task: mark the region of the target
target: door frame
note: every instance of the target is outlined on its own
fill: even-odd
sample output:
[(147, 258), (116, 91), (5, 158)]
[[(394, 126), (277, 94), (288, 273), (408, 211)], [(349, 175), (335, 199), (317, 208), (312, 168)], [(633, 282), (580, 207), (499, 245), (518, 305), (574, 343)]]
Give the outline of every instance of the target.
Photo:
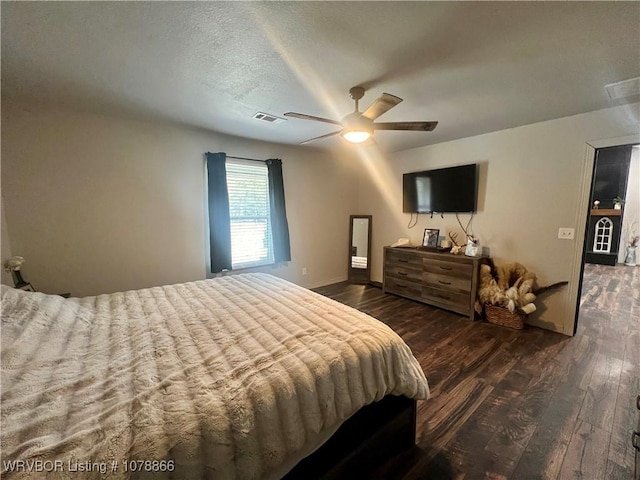
[(575, 248), (571, 264), (569, 288), (569, 298), (576, 298), (573, 331), (572, 335), (576, 334), (578, 322), (584, 269), (584, 261), (586, 246), (587, 223), (589, 219), (590, 205), (590, 197), (594, 171), (596, 153), (597, 149), (620, 146), (640, 144), (640, 133), (618, 137), (587, 141), (585, 147), (585, 155), (583, 163), (578, 201), (578, 209), (575, 223), (576, 227), (576, 240), (581, 243), (580, 248)]

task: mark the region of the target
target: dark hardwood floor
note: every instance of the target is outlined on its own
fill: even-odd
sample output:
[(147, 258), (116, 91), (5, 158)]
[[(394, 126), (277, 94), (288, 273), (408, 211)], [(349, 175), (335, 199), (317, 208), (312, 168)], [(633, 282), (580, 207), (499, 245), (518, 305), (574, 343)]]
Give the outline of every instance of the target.
[(502, 479), (515, 480), (538, 479), (632, 479), (634, 455), (630, 440), (638, 421), (635, 400), (640, 391), (640, 267), (586, 265), (577, 335), (569, 337), (533, 327), (518, 331), (477, 321), (473, 323), (458, 315), (383, 293), (379, 288), (342, 283), (315, 289), (320, 293), (365, 312), (388, 324), (407, 342), (422, 365), (429, 382), (432, 396), (418, 406), (416, 447), (388, 462), (368, 478), (393, 479)]

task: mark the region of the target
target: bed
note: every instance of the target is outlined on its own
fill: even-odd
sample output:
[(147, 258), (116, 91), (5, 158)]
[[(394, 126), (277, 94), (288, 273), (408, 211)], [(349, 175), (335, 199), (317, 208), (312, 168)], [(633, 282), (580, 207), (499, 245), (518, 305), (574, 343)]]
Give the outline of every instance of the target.
[(1, 418), (2, 478), (67, 478), (278, 479), (316, 454), (333, 434), (362, 417), (362, 412), (391, 399), (408, 399), (413, 402), (428, 398), (429, 390), (423, 371), (407, 345), (386, 325), (356, 310), (269, 274), (242, 274), (195, 282), (82, 298), (66, 298), (2, 287)]

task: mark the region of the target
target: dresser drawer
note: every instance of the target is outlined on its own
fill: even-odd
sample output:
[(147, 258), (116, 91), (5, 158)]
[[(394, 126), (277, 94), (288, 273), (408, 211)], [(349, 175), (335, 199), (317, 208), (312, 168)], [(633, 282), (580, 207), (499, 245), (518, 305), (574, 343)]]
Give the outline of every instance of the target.
[(417, 299), (421, 299), (423, 286), (419, 283), (391, 277), (385, 277), (384, 286), (385, 292), (392, 293)]
[(408, 266), (419, 269), (422, 269), (422, 258), (416, 254), (416, 250), (393, 249), (395, 250), (387, 250), (385, 257), (385, 264), (388, 265)]
[(427, 286), (423, 286), (422, 291), (422, 298), (425, 302), (461, 313), (468, 314), (470, 310), (470, 298), (468, 293), (458, 293)]
[(474, 272), (474, 265), (469, 263), (460, 263), (451, 261), (447, 261), (428, 259), (425, 258), (422, 265), (423, 271), (439, 275), (443, 275), (471, 280)]
[(442, 289), (460, 292), (464, 292), (468, 298), (468, 296), (472, 286), (472, 277), (464, 278), (451, 275), (428, 272), (424, 272), (422, 275), (422, 279), (425, 284), (426, 285)]
[(402, 264), (388, 262), (385, 266), (385, 275), (393, 276), (399, 279), (403, 279), (410, 280), (417, 282), (422, 282), (422, 270), (420, 267), (413, 264), (404, 263)]

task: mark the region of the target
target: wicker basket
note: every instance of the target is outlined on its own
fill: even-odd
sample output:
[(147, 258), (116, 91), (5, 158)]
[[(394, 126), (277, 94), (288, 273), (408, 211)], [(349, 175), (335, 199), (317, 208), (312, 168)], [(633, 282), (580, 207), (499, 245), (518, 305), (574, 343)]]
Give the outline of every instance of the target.
[(525, 324), (526, 314), (517, 308), (514, 312), (510, 312), (507, 308), (486, 304), (485, 307), (485, 314), (487, 321), (493, 324), (504, 326), (515, 329), (523, 329)]

